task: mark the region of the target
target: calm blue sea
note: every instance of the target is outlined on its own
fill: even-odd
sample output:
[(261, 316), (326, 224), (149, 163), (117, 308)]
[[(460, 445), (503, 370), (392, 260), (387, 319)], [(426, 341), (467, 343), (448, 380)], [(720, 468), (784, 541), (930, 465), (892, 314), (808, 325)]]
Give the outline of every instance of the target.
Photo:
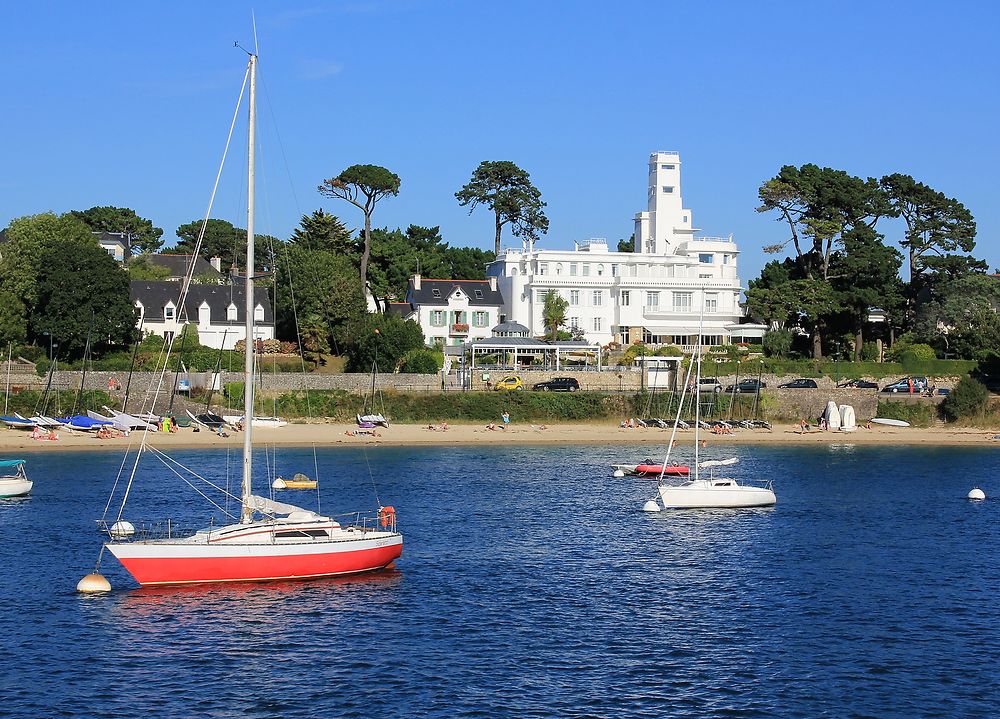
[[(964, 496), (975, 483), (1000, 498), (1000, 452), (984, 449), (739, 447), (739, 474), (774, 478), (779, 504), (771, 510), (642, 514), (640, 505), (655, 492), (650, 481), (612, 478), (610, 462), (643, 458), (649, 449), (615, 447), (322, 450), (317, 455), (324, 512), (375, 506), (372, 477), (382, 502), (396, 506), (407, 546), (396, 571), (352, 579), (281, 584), (138, 590), (109, 555), (103, 567), (116, 590), (105, 596), (77, 596), (74, 583), (93, 567), (100, 543), (92, 521), (100, 515), (122, 456), (108, 453), (33, 454), (28, 467), (36, 491), (24, 501), (0, 501), (0, 546), (5, 557), (0, 582), (0, 713), (6, 717), (397, 717), (996, 717), (1000, 687), (1000, 499), (971, 504)], [(161, 466), (137, 487), (127, 519), (184, 518), (201, 506), (196, 496)], [(220, 451), (188, 451), (177, 458), (222, 476), (237, 459)], [(281, 450), (273, 460), (280, 473), (313, 472), (312, 450)], [(315, 494), (285, 492), (285, 501), (314, 502)]]

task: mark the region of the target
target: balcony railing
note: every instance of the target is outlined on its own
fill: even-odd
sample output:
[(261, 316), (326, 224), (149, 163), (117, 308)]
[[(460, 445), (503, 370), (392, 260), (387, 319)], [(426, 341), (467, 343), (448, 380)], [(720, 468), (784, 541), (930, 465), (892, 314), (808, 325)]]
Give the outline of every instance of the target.
[(451, 325), (450, 334), (454, 336), (459, 335), (468, 335), (469, 331), (469, 323), (455, 323)]

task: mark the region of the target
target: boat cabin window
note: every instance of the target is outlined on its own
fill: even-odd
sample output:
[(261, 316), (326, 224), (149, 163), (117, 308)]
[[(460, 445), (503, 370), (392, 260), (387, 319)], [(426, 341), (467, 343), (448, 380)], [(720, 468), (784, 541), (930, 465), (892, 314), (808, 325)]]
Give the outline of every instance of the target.
[(300, 529), (298, 530), (286, 530), (275, 532), (275, 538), (328, 538), (329, 534), (327, 530), (321, 529)]

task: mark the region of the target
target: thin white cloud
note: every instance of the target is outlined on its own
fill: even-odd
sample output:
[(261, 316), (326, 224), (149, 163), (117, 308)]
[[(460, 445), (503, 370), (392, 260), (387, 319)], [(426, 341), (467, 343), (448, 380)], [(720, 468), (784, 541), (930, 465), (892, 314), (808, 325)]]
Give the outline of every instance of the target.
[(331, 60), (326, 60), (312, 59), (300, 61), (300, 71), (301, 77), (307, 80), (322, 80), (339, 74), (343, 69), (343, 64), (339, 62)]

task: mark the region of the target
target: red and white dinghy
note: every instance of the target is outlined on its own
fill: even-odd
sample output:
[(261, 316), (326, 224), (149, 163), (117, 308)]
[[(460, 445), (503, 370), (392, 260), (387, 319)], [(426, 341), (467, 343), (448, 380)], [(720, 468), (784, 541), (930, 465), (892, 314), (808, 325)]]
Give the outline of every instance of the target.
[(637, 465), (619, 464), (611, 465), (616, 476), (623, 476), (627, 475), (639, 477), (651, 477), (668, 476), (675, 477), (688, 476), (690, 473), (690, 468), (685, 465), (665, 465), (659, 464), (646, 463)]
[(362, 522), (349, 526), (301, 508), (252, 495), (250, 499), (254, 511), (271, 514), (263, 519), (199, 531), (188, 537), (155, 538), (144, 534), (108, 542), (106, 546), (141, 586), (216, 582), (262, 581), (319, 578), (373, 571), (385, 568), (402, 555), (402, 537), (395, 529), (395, 509), (385, 506), (379, 513), (379, 526)]

